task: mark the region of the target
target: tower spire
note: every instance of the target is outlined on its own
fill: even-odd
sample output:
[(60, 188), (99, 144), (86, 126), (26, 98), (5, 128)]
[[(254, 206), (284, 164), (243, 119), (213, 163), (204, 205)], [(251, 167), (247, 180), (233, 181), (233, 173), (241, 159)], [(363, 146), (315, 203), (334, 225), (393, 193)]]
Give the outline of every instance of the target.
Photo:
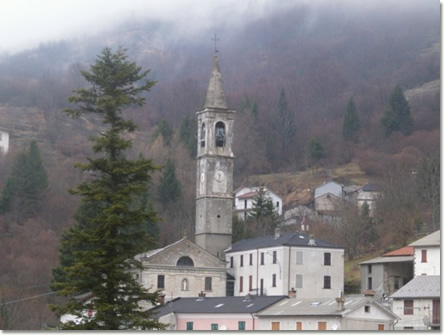
[(228, 109), (224, 90), (222, 77), (220, 71), (218, 57), (216, 53), (213, 58), (213, 66), (209, 83), (203, 108), (213, 108)]

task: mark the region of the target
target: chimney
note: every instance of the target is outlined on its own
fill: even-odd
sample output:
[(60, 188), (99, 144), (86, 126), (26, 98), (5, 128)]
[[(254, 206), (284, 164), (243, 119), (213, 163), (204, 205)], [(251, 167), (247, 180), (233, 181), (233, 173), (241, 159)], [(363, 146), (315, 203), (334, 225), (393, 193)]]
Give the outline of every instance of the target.
[(313, 234), (310, 234), (309, 236), (309, 240), (308, 245), (312, 246), (316, 246), (315, 238)]
[(279, 227), (276, 227), (275, 230), (275, 237), (274, 239), (276, 240), (280, 238), (281, 232), (281, 231)]
[(159, 294), (157, 300), (160, 305), (164, 305), (165, 303), (165, 294)]
[(343, 295), (343, 291), (341, 290), (339, 290), (339, 293), (337, 299), (336, 297), (337, 306), (337, 310), (339, 311), (343, 311), (344, 309), (344, 304), (345, 300)]
[(292, 289), (288, 291), (288, 294), (289, 298), (296, 298), (296, 294), (297, 292), (294, 288), (290, 288)]

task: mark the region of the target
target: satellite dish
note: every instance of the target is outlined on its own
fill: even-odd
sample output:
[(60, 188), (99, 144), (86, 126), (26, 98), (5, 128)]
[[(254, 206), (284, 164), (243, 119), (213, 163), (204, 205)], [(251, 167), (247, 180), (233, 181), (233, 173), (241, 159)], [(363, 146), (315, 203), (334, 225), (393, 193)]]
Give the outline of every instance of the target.
[(338, 328), (339, 328), (337, 324), (336, 323), (331, 326), (331, 330), (338, 330)]

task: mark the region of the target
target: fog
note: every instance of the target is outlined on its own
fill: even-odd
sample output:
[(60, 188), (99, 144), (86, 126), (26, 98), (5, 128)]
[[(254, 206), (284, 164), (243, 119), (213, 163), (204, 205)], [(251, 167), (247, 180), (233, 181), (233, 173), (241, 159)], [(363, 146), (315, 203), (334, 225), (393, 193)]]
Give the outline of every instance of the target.
[[(208, 30), (220, 23), (233, 28), (259, 17), (271, 14), (275, 11), (282, 10), (291, 5), (299, 4), (309, 5), (314, 9), (318, 7), (341, 6), (364, 12), (368, 10), (380, 7), (382, 11), (392, 10), (402, 13), (402, 8), (420, 5), (435, 5), (439, 11), (439, 3), (434, 1), (427, 1), (413, 0), (400, 2), (396, 0), (383, 1), (379, 0), (366, 1), (342, 0), (241, 0), (166, 0), (162, 1), (154, 0), (39, 0), (2, 0), (0, 15), (0, 52), (13, 53), (36, 47), (41, 43), (54, 42), (63, 39), (94, 35), (130, 19), (150, 18), (163, 20), (174, 26), (179, 27), (178, 31), (191, 37), (201, 30)], [(312, 22), (317, 22), (315, 14)]]

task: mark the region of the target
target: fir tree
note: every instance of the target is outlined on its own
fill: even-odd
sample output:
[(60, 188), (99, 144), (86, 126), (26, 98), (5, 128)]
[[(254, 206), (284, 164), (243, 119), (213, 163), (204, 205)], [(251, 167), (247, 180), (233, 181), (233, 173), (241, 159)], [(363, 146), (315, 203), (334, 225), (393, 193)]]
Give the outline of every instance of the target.
[(273, 232), (276, 225), (276, 221), (277, 213), (276, 213), (272, 199), (268, 196), (265, 189), (261, 187), (254, 198), (251, 212), (249, 213), (247, 223), (250, 229), (248, 230), (252, 230), (254, 235), (260, 234), (261, 235), (265, 235), (269, 234)]
[(166, 120), (162, 120), (159, 124), (155, 134), (155, 138), (156, 137), (160, 134), (162, 136), (164, 143), (166, 146), (170, 146), (172, 138), (173, 138), (173, 133), (174, 133), (173, 129)]
[(175, 166), (173, 161), (169, 159), (165, 167), (163, 175), (161, 176), (159, 184), (157, 189), (158, 201), (165, 207), (170, 204), (174, 203), (179, 197), (181, 193), (181, 185), (179, 180), (177, 179), (175, 171)]
[(180, 126), (179, 135), (181, 140), (184, 144), (188, 151), (190, 155), (190, 157), (195, 158), (197, 154), (197, 147), (196, 143), (197, 135), (197, 121), (195, 116), (193, 117), (186, 115), (182, 121)]
[[(124, 135), (135, 130), (137, 125), (121, 116), (124, 108), (134, 105), (142, 106), (146, 100), (140, 94), (149, 90), (155, 83), (145, 78), (150, 70), (144, 71), (134, 63), (128, 61), (124, 49), (120, 48), (114, 53), (106, 47), (88, 71), (81, 72), (90, 86), (86, 88), (75, 90), (76, 95), (70, 97), (69, 101), (77, 104), (78, 108), (64, 110), (68, 115), (77, 116), (88, 113), (98, 114), (108, 129), (97, 136), (91, 138), (95, 155), (87, 158), (87, 163), (76, 165), (83, 171), (96, 176), (81, 183), (70, 192), (81, 197), (81, 209), (76, 218), (77, 223), (65, 234), (61, 244), (61, 265), (56, 270), (52, 286), (58, 294), (69, 298), (65, 304), (53, 307), (57, 313), (84, 316), (80, 324), (64, 324), (63, 329), (84, 329), (115, 330), (124, 328), (133, 329), (162, 329), (163, 325), (156, 321), (150, 319), (150, 313), (139, 306), (141, 301), (155, 302), (158, 293), (148, 291), (137, 282), (129, 270), (143, 266), (134, 256), (150, 248), (154, 242), (152, 238), (146, 231), (146, 222), (155, 221), (156, 217), (152, 213), (135, 204), (134, 198), (144, 194), (151, 179), (151, 173), (157, 169), (150, 160), (140, 157), (134, 161), (126, 158), (125, 152), (133, 144)], [(94, 298), (87, 304), (74, 298), (84, 292), (91, 292)], [(83, 315), (84, 309), (94, 309), (95, 316), (90, 318)]]
[(384, 130), (385, 136), (390, 136), (392, 132), (396, 131), (400, 131), (403, 135), (409, 135), (413, 132), (414, 121), (411, 115), (410, 111), (410, 107), (401, 88), (398, 84), (393, 90), (390, 96), (388, 105), (387, 105), (383, 116), (381, 120)]
[(354, 102), (353, 97), (351, 97), (347, 105), (346, 112), (345, 110), (342, 132), (343, 136), (345, 140), (350, 141), (357, 141), (359, 136), (358, 137), (358, 133), (361, 127), (360, 122), (355, 103)]
[(309, 143), (308, 148), (307, 147), (309, 157), (312, 165), (314, 165), (316, 171), (317, 163), (323, 158), (325, 158), (325, 151), (323, 146), (319, 138), (320, 137), (313, 137)]
[(287, 159), (289, 158), (290, 147), (293, 142), (295, 134), (294, 117), (293, 112), (288, 106), (284, 89), (282, 89), (280, 95), (277, 111), (277, 116), (275, 126), (276, 133), (278, 134), (279, 142), (281, 149), (282, 158)]

